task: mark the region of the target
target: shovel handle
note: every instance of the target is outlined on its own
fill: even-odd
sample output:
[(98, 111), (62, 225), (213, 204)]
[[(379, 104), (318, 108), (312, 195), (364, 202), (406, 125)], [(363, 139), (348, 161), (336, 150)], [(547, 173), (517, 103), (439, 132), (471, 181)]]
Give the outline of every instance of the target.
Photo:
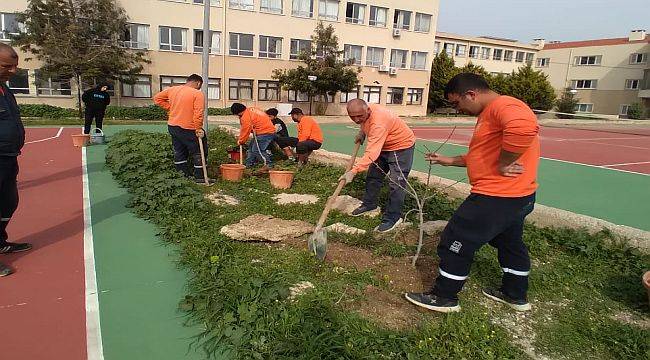
[(197, 140), (198, 140), (201, 158), (202, 168), (203, 173), (204, 177), (204, 181), (205, 185), (209, 185), (206, 162), (205, 161), (205, 153), (202, 138), (197, 136)]
[(243, 163), (243, 146), (241, 145), (239, 145), (239, 155), (240, 153), (239, 160), (241, 166)]

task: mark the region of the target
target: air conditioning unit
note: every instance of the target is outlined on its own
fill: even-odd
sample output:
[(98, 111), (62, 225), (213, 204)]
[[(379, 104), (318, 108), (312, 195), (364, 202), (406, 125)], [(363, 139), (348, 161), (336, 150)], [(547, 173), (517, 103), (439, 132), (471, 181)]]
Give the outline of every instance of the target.
[(385, 65), (381, 65), (380, 67), (379, 65), (379, 72), (389, 72), (389, 67)]
[(389, 75), (397, 75), (398, 69), (393, 67), (389, 68)]
[(401, 35), (401, 29), (395, 28), (393, 30), (393, 37), (400, 37)]

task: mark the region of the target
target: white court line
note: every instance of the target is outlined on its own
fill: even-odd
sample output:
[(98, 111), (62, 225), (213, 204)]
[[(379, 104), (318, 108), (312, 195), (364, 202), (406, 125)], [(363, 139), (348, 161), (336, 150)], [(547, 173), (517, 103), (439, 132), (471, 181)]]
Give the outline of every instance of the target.
[(559, 139), (551, 137), (546, 137), (543, 139), (554, 141), (564, 142), (565, 141), (590, 141), (611, 140), (640, 140), (645, 138), (641, 136), (636, 136), (638, 137), (631, 137), (609, 138), (587, 138), (573, 139), (559, 138)]
[(87, 355), (87, 360), (104, 360), (101, 334), (98, 293), (95, 269), (94, 246), (92, 228), (91, 207), (89, 189), (89, 184), (87, 166), (87, 158), (86, 147), (82, 147), (83, 191), (84, 234), (85, 295), (86, 315)]
[(650, 164), (650, 161), (645, 161), (643, 162), (637, 162), (625, 163), (613, 164), (603, 165), (601, 166), (607, 167), (624, 166), (633, 165)]
[[(586, 164), (564, 160), (557, 159), (544, 157), (541, 157), (541, 159), (576, 165), (595, 168), (603, 169), (607, 170), (633, 174), (646, 176), (650, 176), (650, 174), (643, 173), (625, 170), (611, 168), (599, 165)], [(438, 141), (416, 137), (417, 140), (434, 142), (441, 143), (444, 141)], [(448, 144), (457, 146), (468, 147), (468, 145), (449, 142), (446, 143)]]
[(24, 144), (29, 144), (42, 142), (58, 138), (61, 134), (64, 128), (65, 127), (60, 127), (56, 135), (55, 136), (37, 140), (27, 142)]

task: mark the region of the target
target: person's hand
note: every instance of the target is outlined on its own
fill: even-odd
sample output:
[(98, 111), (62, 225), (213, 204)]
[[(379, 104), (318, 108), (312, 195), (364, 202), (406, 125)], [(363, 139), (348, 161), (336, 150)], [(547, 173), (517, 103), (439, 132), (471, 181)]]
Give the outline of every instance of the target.
[(366, 136), (366, 134), (361, 131), (355, 136), (355, 143), (359, 143), (361, 146), (365, 142)]
[(425, 160), (430, 162), (432, 164), (438, 164), (444, 166), (450, 166), (454, 164), (454, 158), (452, 157), (443, 156), (437, 153), (428, 153), (426, 154), (425, 155)]
[(345, 180), (346, 184), (351, 183), (353, 180), (356, 174), (354, 171), (351, 170), (346, 172), (338, 179), (338, 181)]
[(499, 171), (503, 176), (510, 177), (516, 177), (524, 173), (524, 168), (522, 164), (518, 162), (514, 162), (514, 163), (504, 165), (500, 164), (499, 167)]
[(202, 129), (197, 129), (195, 132), (197, 137), (200, 138), (206, 137), (205, 136), (205, 131)]

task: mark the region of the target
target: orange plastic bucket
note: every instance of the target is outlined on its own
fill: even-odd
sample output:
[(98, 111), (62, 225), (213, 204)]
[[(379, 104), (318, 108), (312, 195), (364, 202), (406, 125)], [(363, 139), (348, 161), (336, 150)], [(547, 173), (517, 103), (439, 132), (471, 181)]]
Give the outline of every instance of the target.
[(90, 135), (88, 134), (74, 134), (70, 136), (72, 136), (73, 144), (76, 147), (83, 147), (87, 145), (89, 143), (90, 139)]
[(242, 180), (245, 168), (245, 165), (235, 164), (221, 164), (220, 169), (221, 175), (224, 180), (235, 182), (238, 182)]
[(275, 188), (282, 189), (289, 189), (292, 185), (293, 180), (294, 178), (295, 172), (291, 171), (271, 170), (269, 172), (269, 177), (271, 185)]

